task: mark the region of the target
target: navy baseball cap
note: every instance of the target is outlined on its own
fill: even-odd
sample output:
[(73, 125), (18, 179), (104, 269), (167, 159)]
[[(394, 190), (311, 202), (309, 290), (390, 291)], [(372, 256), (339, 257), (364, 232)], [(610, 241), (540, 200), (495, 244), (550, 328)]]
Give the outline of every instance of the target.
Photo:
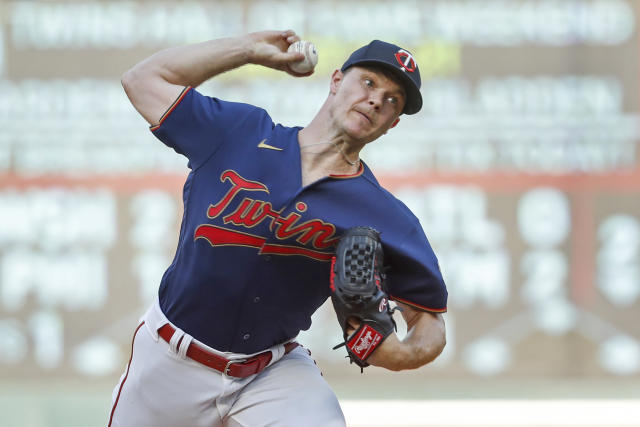
[(370, 65), (380, 66), (389, 70), (399, 77), (404, 84), (407, 99), (402, 113), (410, 115), (419, 112), (423, 103), (420, 91), (421, 83), (419, 68), (412, 54), (406, 50), (396, 45), (378, 40), (374, 40), (370, 43), (354, 51), (341, 68), (343, 72), (352, 66), (357, 65), (365, 66)]

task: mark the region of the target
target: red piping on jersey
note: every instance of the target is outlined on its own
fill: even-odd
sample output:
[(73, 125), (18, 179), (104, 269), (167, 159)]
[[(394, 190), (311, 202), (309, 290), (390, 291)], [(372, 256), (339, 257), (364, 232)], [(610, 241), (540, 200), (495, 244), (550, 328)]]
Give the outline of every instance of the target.
[(394, 300), (399, 301), (408, 305), (427, 311), (437, 313), (443, 313), (447, 311), (447, 307), (441, 308), (432, 308), (420, 305), (406, 300), (392, 295), (389, 295), (390, 298)]
[(360, 176), (364, 171), (364, 167), (362, 163), (360, 163), (359, 168), (357, 172), (353, 174), (343, 174), (345, 175), (337, 174), (329, 174), (329, 177), (333, 178), (342, 179), (352, 178)]
[(336, 260), (336, 256), (331, 257), (330, 277), (330, 288), (332, 292), (335, 292), (335, 273), (334, 269)]
[(162, 116), (158, 124), (153, 126), (150, 126), (150, 129), (152, 132), (158, 129), (164, 121), (178, 105), (186, 95), (192, 88), (191, 86), (186, 86), (176, 100), (174, 102), (167, 110)]
[(110, 416), (108, 427), (111, 427), (114, 413), (119, 400), (120, 395), (125, 382), (126, 382), (129, 372), (131, 363), (133, 356), (133, 351), (134, 341), (139, 329), (145, 324), (144, 320), (136, 329), (133, 335), (132, 342), (132, 346), (131, 355), (127, 367), (126, 373), (119, 388), (118, 393), (114, 402), (112, 410)]

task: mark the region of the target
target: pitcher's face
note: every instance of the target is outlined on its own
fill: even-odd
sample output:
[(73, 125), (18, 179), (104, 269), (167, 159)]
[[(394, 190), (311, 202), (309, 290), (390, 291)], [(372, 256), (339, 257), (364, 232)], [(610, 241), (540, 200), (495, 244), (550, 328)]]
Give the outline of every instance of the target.
[(334, 96), (331, 112), (334, 123), (347, 135), (352, 139), (366, 143), (370, 142), (378, 138), (393, 126), (404, 108), (405, 99), (405, 92), (403, 87), (384, 73), (374, 68), (368, 68), (353, 66), (344, 72), (336, 71), (332, 77), (331, 89)]

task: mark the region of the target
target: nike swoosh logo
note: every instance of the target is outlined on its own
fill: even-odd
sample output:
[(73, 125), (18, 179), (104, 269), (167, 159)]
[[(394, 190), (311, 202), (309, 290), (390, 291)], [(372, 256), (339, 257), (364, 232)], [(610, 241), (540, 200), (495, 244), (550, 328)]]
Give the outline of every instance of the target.
[(284, 149), (280, 148), (266, 144), (267, 139), (265, 138), (258, 144), (258, 148), (263, 148), (270, 149), (274, 150), (281, 151)]

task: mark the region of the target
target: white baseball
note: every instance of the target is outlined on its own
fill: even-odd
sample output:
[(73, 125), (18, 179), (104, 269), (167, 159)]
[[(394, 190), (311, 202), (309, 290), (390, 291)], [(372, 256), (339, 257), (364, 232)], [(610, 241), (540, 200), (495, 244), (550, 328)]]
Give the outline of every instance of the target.
[(305, 54), (305, 59), (298, 62), (290, 63), (289, 67), (295, 72), (303, 74), (312, 71), (315, 67), (318, 61), (318, 53), (313, 43), (306, 41), (297, 41), (290, 45), (287, 52), (299, 52)]

